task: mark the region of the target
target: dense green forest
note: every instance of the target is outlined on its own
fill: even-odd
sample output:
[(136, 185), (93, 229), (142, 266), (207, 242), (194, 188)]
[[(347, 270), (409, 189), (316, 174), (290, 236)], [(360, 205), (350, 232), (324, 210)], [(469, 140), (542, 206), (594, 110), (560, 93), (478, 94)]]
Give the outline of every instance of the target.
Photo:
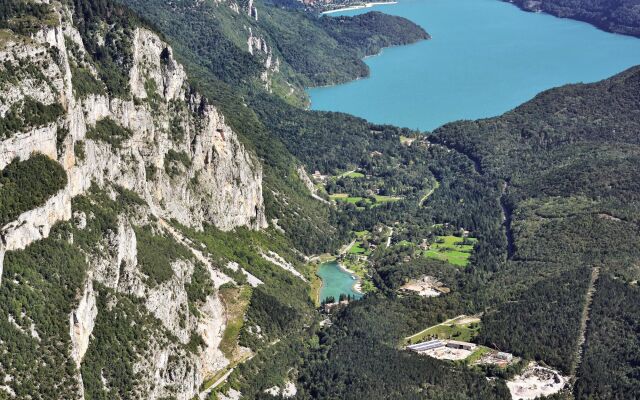
[[(468, 268), (457, 273), (445, 264), (424, 260), (413, 247), (394, 246), (373, 256), (370, 273), (383, 298), (363, 300), (362, 309), (374, 314), (395, 306), (405, 314), (413, 307), (395, 297), (395, 290), (408, 279), (427, 273), (436, 275), (453, 289), (447, 300), (428, 301), (436, 312), (416, 319), (430, 324), (461, 313), (485, 312), (487, 320), (478, 340), (547, 363), (566, 371), (573, 365), (578, 326), (592, 266), (606, 262), (610, 274), (634, 275), (626, 266), (639, 255), (627, 222), (638, 220), (632, 204), (637, 201), (633, 187), (638, 178), (634, 166), (638, 164), (634, 133), (637, 129), (637, 92), (638, 72), (632, 70), (610, 81), (592, 85), (569, 86), (541, 94), (532, 101), (499, 118), (445, 125), (426, 140), (416, 140), (409, 147), (400, 140), (416, 133), (391, 127), (372, 126), (360, 119), (337, 113), (304, 112), (261, 90), (251, 89), (247, 98), (253, 112), (249, 117), (269, 139), (264, 147), (253, 133), (238, 125), (272, 171), (293, 171), (281, 162), (290, 152), (310, 170), (332, 175), (355, 168), (366, 177), (360, 180), (339, 179), (327, 186), (329, 194), (347, 191), (361, 196), (374, 191), (405, 196), (403, 201), (363, 209), (349, 204), (342, 204), (329, 220), (342, 231), (373, 229), (378, 224), (397, 224), (393, 242), (430, 240), (443, 229), (467, 229), (478, 239)], [(325, 382), (357, 366), (360, 376), (376, 376), (380, 371), (353, 338), (341, 336), (339, 326), (349, 326), (352, 333), (371, 316), (362, 311), (356, 319), (340, 313), (334, 320), (337, 326), (322, 333), (323, 340), (333, 344), (324, 348), (325, 354), (318, 362), (316, 348), (305, 356), (316, 361), (297, 360), (305, 393), (347, 396), (346, 386)], [(277, 46), (287, 46), (282, 34), (268, 24), (280, 24), (287, 10), (266, 8), (262, 27)], [(248, 374), (261, 374), (252, 363), (267, 362), (256, 357), (232, 379), (249, 394), (274, 381), (251, 382)], [(198, 41), (189, 42), (171, 31), (176, 27), (165, 30), (191, 70), (203, 68), (187, 47), (198, 46)], [(407, 329), (377, 318), (368, 330), (388, 328), (395, 335)], [(329, 28), (329, 35), (335, 40), (362, 46), (368, 42), (353, 34), (342, 40)], [(436, 182), (440, 185), (421, 206), (418, 200)], [(221, 87), (218, 83), (196, 76), (202, 87)], [(273, 209), (286, 213), (275, 199), (265, 197)], [(299, 63), (314, 59), (304, 53), (298, 53)], [(151, 12), (137, 1), (134, 6), (143, 13)], [(297, 51), (295, 44), (279, 52), (286, 58), (286, 51)], [(365, 343), (379, 343), (378, 339), (358, 337)], [(285, 220), (284, 224), (295, 229), (295, 219)], [(340, 29), (340, 34), (349, 32), (353, 22)], [(230, 106), (217, 95), (223, 109)], [(292, 357), (288, 352), (282, 352), (283, 361)], [(304, 74), (303, 66), (291, 69)], [(231, 118), (241, 115), (235, 107)], [(434, 228), (433, 224), (445, 224), (445, 228)], [(618, 218), (626, 225), (615, 226)], [(340, 345), (340, 352), (328, 350)], [(396, 352), (386, 341), (385, 348)], [(374, 390), (366, 393), (376, 399)], [(338, 343), (350, 341), (344, 348)], [(606, 251), (615, 245), (616, 252)]]
[[(35, 243), (23, 251), (7, 253), (5, 257), (2, 284), (0, 288), (0, 307), (5, 318), (0, 318), (0, 351), (4, 354), (11, 354), (11, 357), (3, 357), (3, 367), (0, 371), (0, 379), (6, 380), (9, 374), (16, 383), (16, 398), (51, 399), (61, 397), (71, 397), (76, 387), (75, 370), (76, 366), (68, 356), (68, 352), (71, 345), (69, 333), (69, 316), (76, 303), (76, 294), (83, 283), (87, 269), (85, 258), (54, 230), (50, 238)], [(43, 330), (36, 331), (39, 341), (28, 332), (33, 324)]]
[(24, 161), (15, 159), (0, 172), (0, 227), (12, 221), (22, 213), (42, 205), (52, 196), (65, 187), (67, 183), (67, 175), (62, 167), (45, 155), (37, 154)]
[(297, 72), (307, 78), (302, 82), (307, 86), (318, 86), (339, 83), (368, 75), (368, 68), (361, 59), (365, 56), (376, 54), (384, 47), (411, 43), (428, 38), (428, 34), (420, 27), (405, 19), (374, 12), (349, 18), (315, 17), (303, 12), (286, 11), (275, 7), (264, 7), (264, 19), (261, 24), (272, 39), (276, 47), (286, 62)]
[[(239, 285), (246, 285), (247, 277), (226, 264), (233, 261), (264, 283), (252, 289), (238, 343), (254, 350), (254, 356), (236, 367), (221, 392), (233, 386), (249, 398), (271, 398), (264, 390), (291, 380), (298, 388), (297, 398), (358, 399), (407, 398), (510, 398), (504, 380), (487, 380), (487, 376), (509, 377), (519, 368), (486, 368), (423, 357), (401, 349), (403, 337), (461, 314), (481, 316), (482, 324), (475, 342), (554, 367), (575, 379), (574, 398), (640, 398), (637, 339), (640, 217), (640, 68), (635, 68), (596, 84), (571, 85), (548, 91), (498, 118), (451, 123), (431, 133), (372, 124), (347, 114), (305, 111), (303, 86), (340, 82), (368, 74), (361, 58), (386, 46), (426, 39), (425, 31), (405, 20), (372, 12), (354, 18), (328, 18), (283, 8), (284, 1), (257, 3), (259, 19), (214, 2), (126, 0), (139, 17), (122, 4), (75, 0), (73, 17), (90, 56), (72, 65), (77, 97), (100, 92), (128, 99), (127, 76), (132, 63), (131, 34), (136, 25), (156, 26), (191, 76), (192, 84), (223, 112), (226, 121), (263, 163), (265, 208), (271, 227), (258, 232), (242, 228), (227, 233), (205, 224), (197, 229), (168, 221)], [(173, 279), (172, 261), (195, 259), (183, 245), (157, 231), (155, 218), (136, 214), (145, 201), (121, 187), (110, 193), (95, 188), (73, 200), (72, 211), (91, 216), (81, 230), (74, 221), (57, 225), (49, 238), (5, 257), (0, 306), (11, 319), (0, 321), (0, 353), (17, 354), (6, 366), (22, 391), (16, 397), (49, 398), (73, 392), (77, 384), (74, 366), (66, 356), (69, 348), (68, 321), (87, 271), (85, 253), (118, 230), (119, 218), (126, 214), (145, 221), (136, 227), (138, 263), (151, 288)], [(144, 355), (150, 340), (168, 340), (178, 354), (196, 350), (203, 339), (195, 335), (188, 344), (176, 344), (137, 299), (96, 284), (100, 312), (82, 370), (86, 398), (128, 398), (135, 389), (135, 354)], [(366, 273), (376, 290), (329, 316), (315, 312), (309, 288), (316, 267), (304, 256), (334, 252), (355, 237), (355, 231), (373, 233), (377, 247), (368, 255)], [(60, 165), (39, 154), (26, 161), (12, 161), (0, 174), (0, 221), (4, 223), (46, 201), (67, 183)], [(443, 235), (471, 236), (473, 250), (465, 267), (425, 257), (421, 246), (435, 243)], [(54, 121), (62, 111), (55, 106), (32, 105), (10, 111), (0, 123), (1, 134)], [(317, 192), (324, 200), (341, 193), (361, 200), (326, 204), (313, 198), (298, 174), (299, 165), (328, 176)], [(399, 290), (408, 280), (433, 275), (450, 290), (439, 297), (420, 297)], [(284, 64), (265, 83), (265, 54), (250, 54), (246, 42), (249, 26)], [(115, 148), (132, 133), (109, 119), (102, 119), (87, 134), (89, 139), (107, 141)], [(213, 290), (211, 277), (198, 261), (188, 290), (189, 312)], [(26, 13), (45, 19), (49, 8), (24, 5), (0, 7), (2, 28)], [(276, 267), (262, 256), (266, 248), (286, 257), (305, 276), (304, 280)], [(176, 175), (189, 158), (175, 150), (166, 157), (166, 171)], [(40, 340), (26, 334), (32, 322), (47, 329), (38, 333)], [(393, 233), (386, 247), (381, 239), (388, 228)], [(113, 389), (106, 393), (101, 381), (106, 377)], [(392, 197), (394, 201), (378, 202), (376, 196)]]
[(598, 279), (591, 313), (585, 347), (574, 392), (576, 399), (604, 398), (621, 399), (637, 397), (639, 392), (638, 377), (640, 373), (638, 338), (640, 330), (638, 314), (640, 310), (637, 303), (640, 295), (637, 284), (604, 275)]
[(590, 23), (601, 29), (612, 32), (640, 37), (640, 13), (637, 0), (545, 0), (534, 2), (530, 2), (522, 0), (514, 0), (513, 3), (525, 10), (538, 12), (543, 11), (559, 17), (576, 19)]
[[(585, 300), (589, 271), (596, 267), (600, 267), (601, 282), (615, 277), (628, 282), (638, 278), (635, 266), (640, 255), (637, 220), (639, 176), (637, 172), (639, 150), (637, 138), (640, 70), (634, 67), (610, 79), (592, 85), (570, 85), (542, 93), (531, 101), (498, 118), (447, 125), (435, 132), (432, 140), (464, 153), (476, 162), (483, 174), (504, 183), (501, 201), (511, 223), (504, 228), (512, 231), (513, 251), (482, 289), (480, 302), (508, 301), (496, 307), (490, 307), (484, 319), (480, 340), (509, 346), (515, 353), (542, 359), (568, 372), (577, 360), (571, 354), (571, 342), (575, 343), (577, 321)], [(594, 357), (582, 364), (577, 374), (591, 377), (576, 388), (578, 394), (599, 391), (594, 377), (607, 368), (605, 359)], [(601, 345), (596, 341), (605, 339), (594, 334), (589, 345), (598, 350), (611, 340), (621, 345), (625, 339), (614, 334)], [(637, 394), (640, 390), (640, 381), (631, 377), (625, 391)], [(587, 328), (587, 338), (592, 329), (603, 329), (590, 323)], [(609, 313), (611, 319), (621, 318)]]

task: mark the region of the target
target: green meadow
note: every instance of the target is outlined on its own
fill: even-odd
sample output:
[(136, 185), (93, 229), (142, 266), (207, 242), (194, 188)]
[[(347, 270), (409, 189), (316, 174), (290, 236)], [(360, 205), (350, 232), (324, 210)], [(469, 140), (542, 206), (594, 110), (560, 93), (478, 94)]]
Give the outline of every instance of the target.
[(474, 238), (467, 238), (467, 244), (464, 244), (465, 238), (454, 236), (438, 236), (435, 242), (430, 245), (429, 249), (423, 253), (427, 257), (442, 260), (457, 266), (465, 267), (468, 263), (473, 250), (474, 245), (478, 240)]
[(413, 344), (432, 339), (455, 340), (469, 342), (476, 336), (477, 336), (480, 330), (480, 322), (472, 322), (464, 324), (457, 324), (454, 320), (449, 323), (444, 323), (433, 326), (405, 339), (407, 344)]

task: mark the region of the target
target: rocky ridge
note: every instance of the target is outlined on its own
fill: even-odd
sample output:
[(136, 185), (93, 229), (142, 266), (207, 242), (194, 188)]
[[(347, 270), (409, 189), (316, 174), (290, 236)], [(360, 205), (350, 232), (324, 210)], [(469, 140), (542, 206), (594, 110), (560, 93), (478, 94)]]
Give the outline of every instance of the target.
[[(172, 56), (172, 49), (154, 33), (138, 26), (131, 37), (133, 62), (129, 75), (130, 98), (117, 98), (104, 93), (81, 93), (74, 83), (73, 67), (86, 55), (85, 46), (68, 9), (60, 3), (51, 1), (58, 24), (43, 27), (28, 37), (12, 34), (0, 44), (0, 61), (14, 65), (37, 64), (43, 76), (30, 76), (27, 70), (17, 84), (0, 84), (0, 117), (4, 118), (15, 104), (31, 99), (45, 105), (61, 103), (64, 113), (52, 122), (39, 126), (30, 126), (0, 140), (0, 170), (14, 159), (26, 160), (36, 153), (44, 154), (62, 165), (68, 176), (68, 184), (43, 204), (27, 212), (0, 228), (0, 275), (5, 252), (24, 249), (34, 242), (48, 237), (57, 222), (73, 220), (74, 228), (82, 232), (95, 217), (91, 212), (78, 212), (71, 207), (75, 198), (97, 187), (116, 198), (114, 187), (132, 191), (143, 200), (135, 214), (119, 214), (116, 229), (103, 234), (94, 248), (85, 251), (89, 268), (84, 286), (77, 292), (77, 305), (69, 317), (69, 334), (72, 346), (68, 355), (78, 368), (78, 398), (84, 398), (81, 367), (91, 343), (99, 313), (106, 311), (99, 307), (98, 296), (106, 291), (140, 299), (148, 313), (159, 321), (158, 337), (150, 341), (148, 350), (135, 362), (135, 373), (149, 378), (137, 380), (136, 392), (146, 399), (165, 398), (190, 399), (197, 393), (204, 379), (229, 363), (219, 347), (226, 324), (224, 307), (215, 289), (230, 279), (164, 220), (169, 220), (197, 230), (210, 223), (224, 232), (242, 226), (259, 229), (267, 226), (262, 195), (262, 173), (260, 164), (225, 123), (223, 115), (189, 85), (184, 69)], [(166, 281), (153, 286), (139, 265), (136, 226), (152, 225), (154, 232), (190, 249), (195, 257), (171, 262), (172, 277)], [(203, 264), (214, 287), (195, 313), (190, 310), (187, 288), (192, 281), (195, 266)], [(100, 125), (106, 121), (126, 133), (120, 142), (99, 135)], [(200, 350), (192, 354), (184, 349), (196, 334), (201, 338)], [(89, 65), (86, 70), (98, 81), (97, 70)], [(110, 382), (103, 377), (104, 389), (108, 391)], [(5, 392), (13, 392), (10, 381)]]

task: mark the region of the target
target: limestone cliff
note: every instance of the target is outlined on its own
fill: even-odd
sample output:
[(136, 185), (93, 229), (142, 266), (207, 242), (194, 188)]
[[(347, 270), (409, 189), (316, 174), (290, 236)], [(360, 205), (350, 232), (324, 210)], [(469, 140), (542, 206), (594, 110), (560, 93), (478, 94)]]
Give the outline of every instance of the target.
[[(159, 216), (176, 219), (184, 225), (198, 227), (206, 221), (225, 231), (241, 225), (258, 229), (266, 226), (262, 193), (260, 164), (245, 149), (219, 112), (189, 86), (184, 69), (172, 58), (172, 50), (153, 33), (138, 27), (132, 40), (134, 64), (130, 71), (129, 84), (133, 99), (127, 100), (94, 93), (79, 99), (72, 83), (70, 60), (79, 56), (66, 49), (70, 41), (78, 46), (80, 56), (84, 55), (81, 37), (71, 23), (41, 29), (27, 40), (16, 35), (3, 41), (0, 53), (0, 61), (16, 64), (24, 63), (48, 66), (42, 79), (25, 77), (15, 85), (3, 85), (1, 92), (0, 116), (4, 117), (9, 108), (28, 97), (44, 104), (61, 103), (65, 109), (64, 115), (51, 123), (16, 132), (0, 142), (0, 170), (15, 158), (26, 159), (36, 152), (55, 158), (63, 165), (69, 175), (69, 185), (58, 195), (40, 208), (26, 213), (1, 229), (3, 251), (23, 248), (32, 241), (47, 236), (47, 231), (56, 221), (70, 218), (70, 201), (72, 197), (85, 192), (93, 182), (104, 185), (110, 182), (137, 192)], [(133, 133), (118, 148), (86, 134), (100, 122), (107, 119)], [(60, 129), (68, 130), (68, 134), (60, 141)], [(81, 159), (76, 150), (80, 145), (85, 150)]]
[[(86, 234), (97, 221), (98, 210), (74, 208), (74, 200), (96, 190), (106, 193), (117, 206), (117, 224), (111, 228), (92, 232), (97, 241), (79, 246), (88, 264), (85, 282), (77, 291), (76, 302), (68, 320), (71, 347), (67, 356), (78, 367), (76, 398), (84, 398), (82, 366), (92, 345), (101, 315), (117, 312), (119, 304), (138, 299), (144, 307), (141, 313), (154, 321), (154, 333), (136, 359), (134, 372), (145, 379), (137, 379), (135, 391), (141, 398), (164, 398), (189, 399), (197, 395), (204, 378), (226, 366), (229, 362), (218, 348), (226, 325), (224, 306), (218, 296), (217, 287), (232, 280), (166, 221), (198, 230), (208, 223), (225, 232), (240, 226), (258, 230), (267, 226), (262, 195), (262, 170), (259, 162), (241, 143), (220, 112), (190, 86), (183, 68), (173, 57), (172, 49), (150, 30), (139, 26), (131, 30), (131, 66), (128, 72), (128, 96), (114, 96), (104, 89), (97, 67), (90, 62), (82, 37), (66, 4), (50, 1), (51, 13), (47, 23), (27, 35), (3, 31), (0, 37), (0, 70), (12, 68), (17, 79), (0, 82), (0, 118), (10, 120), (27, 101), (43, 106), (59, 104), (64, 112), (47, 121), (25, 121), (20, 128), (0, 134), (0, 171), (15, 159), (26, 160), (36, 153), (44, 154), (62, 165), (68, 177), (66, 186), (42, 204), (24, 213), (0, 228), (0, 277), (5, 252), (20, 250), (49, 236), (57, 223), (71, 220), (67, 241), (73, 244), (76, 236)], [(170, 278), (156, 283), (139, 262), (139, 230), (143, 226), (151, 231), (150, 236), (187, 251), (170, 263)], [(204, 268), (210, 289), (202, 299), (193, 300), (189, 289), (198, 268)], [(134, 211), (123, 211), (118, 191), (127, 190), (140, 200)], [(107, 371), (101, 377), (104, 391), (109, 391), (111, 383)], [(94, 81), (96, 90), (87, 90), (76, 83)], [(6, 393), (21, 382), (17, 378), (7, 384)]]

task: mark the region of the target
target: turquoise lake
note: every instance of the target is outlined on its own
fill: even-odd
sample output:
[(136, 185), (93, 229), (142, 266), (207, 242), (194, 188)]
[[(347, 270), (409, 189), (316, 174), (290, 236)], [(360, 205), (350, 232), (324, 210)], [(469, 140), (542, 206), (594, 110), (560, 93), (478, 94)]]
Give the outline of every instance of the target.
[(337, 301), (342, 293), (360, 299), (361, 295), (353, 290), (353, 285), (357, 282), (353, 278), (351, 274), (341, 269), (335, 261), (322, 263), (319, 267), (318, 274), (323, 282), (320, 294), (321, 301), (331, 296)]
[(371, 70), (371, 77), (336, 86), (309, 89), (313, 109), (348, 112), (376, 123), (387, 123), (422, 130), (432, 130), (445, 123), (461, 119), (475, 119), (499, 115), (530, 99), (543, 90), (569, 83), (592, 82), (608, 77), (640, 62), (640, 39), (603, 32), (588, 24), (543, 14), (524, 12), (511, 4), (495, 0), (401, 0), (398, 4), (340, 13), (331, 15), (353, 15), (374, 10), (405, 17), (421, 25), (433, 38), (411, 45), (384, 49), (380, 55), (365, 59)]

